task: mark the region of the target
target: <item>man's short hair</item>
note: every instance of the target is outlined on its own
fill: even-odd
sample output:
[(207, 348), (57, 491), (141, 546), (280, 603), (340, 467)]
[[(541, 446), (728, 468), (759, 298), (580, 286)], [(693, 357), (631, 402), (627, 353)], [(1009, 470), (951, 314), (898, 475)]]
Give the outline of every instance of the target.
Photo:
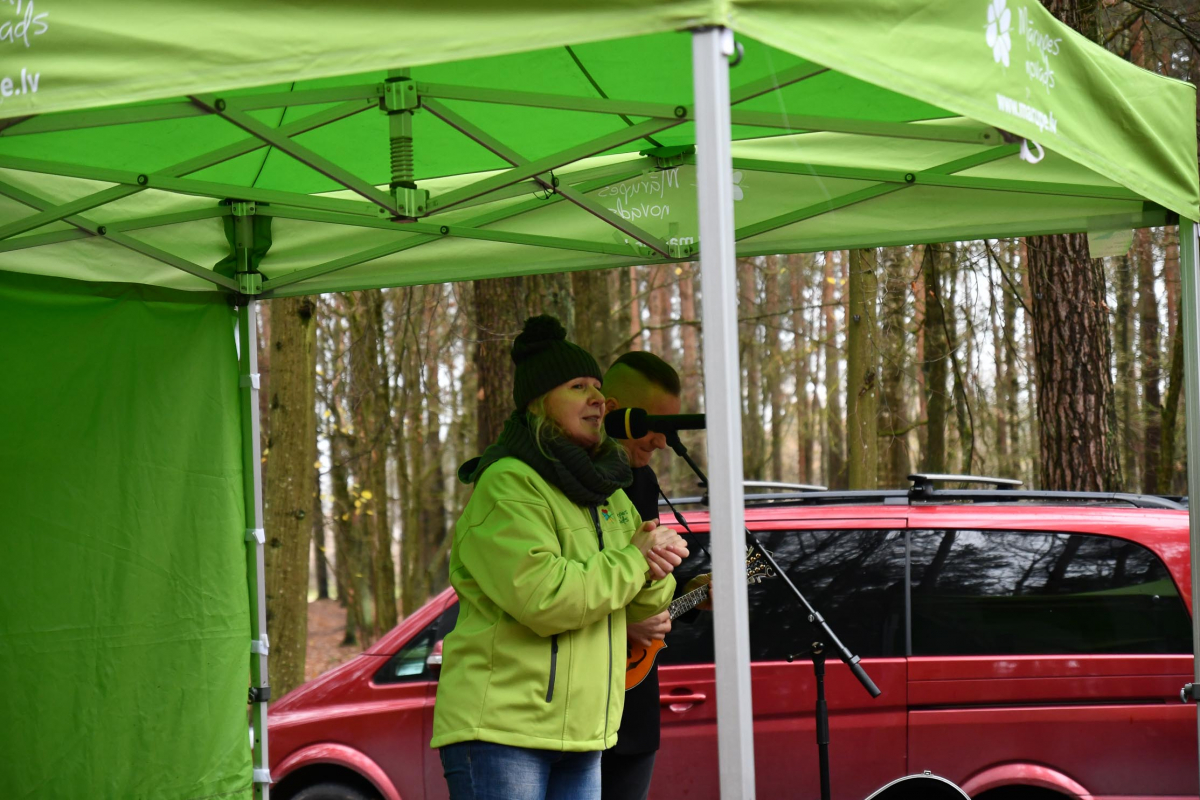
[(637, 372), (653, 384), (677, 397), (681, 395), (681, 381), (679, 375), (673, 367), (654, 354), (644, 351), (631, 351), (624, 354), (614, 361), (612, 366), (623, 365)]

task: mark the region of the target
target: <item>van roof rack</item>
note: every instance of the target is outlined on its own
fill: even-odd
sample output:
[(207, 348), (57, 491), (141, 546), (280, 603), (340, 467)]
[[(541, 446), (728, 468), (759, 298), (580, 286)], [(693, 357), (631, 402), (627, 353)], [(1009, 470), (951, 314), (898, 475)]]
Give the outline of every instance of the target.
[[(813, 492), (828, 492), (828, 487), (823, 485), (751, 480), (743, 480), (743, 489), (764, 489), (770, 491), (782, 491), (778, 494), (760, 492), (744, 494), (744, 500), (749, 504), (760, 505), (775, 498), (787, 499)], [(703, 495), (670, 498), (670, 503), (688, 505), (708, 505), (708, 494), (706, 490)], [(668, 502), (660, 497), (659, 506), (667, 506)], [(701, 483), (701, 488), (705, 488)]]
[[(745, 494), (746, 506), (759, 507), (824, 505), (921, 505), (933, 503), (960, 504), (968, 503), (1009, 504), (1075, 504), (1106, 505), (1117, 504), (1136, 508), (1180, 510), (1189, 508), (1187, 497), (1115, 492), (1091, 492), (1024, 490), (1017, 488), (1023, 485), (1019, 480), (997, 477), (934, 473), (915, 473), (907, 477), (913, 483), (909, 489), (866, 490), (829, 490), (817, 486), (750, 481), (744, 483), (749, 488), (787, 489), (779, 492)], [(703, 496), (672, 498), (673, 504), (708, 505), (706, 492)], [(936, 488), (939, 483), (981, 484), (987, 488), (954, 489)]]

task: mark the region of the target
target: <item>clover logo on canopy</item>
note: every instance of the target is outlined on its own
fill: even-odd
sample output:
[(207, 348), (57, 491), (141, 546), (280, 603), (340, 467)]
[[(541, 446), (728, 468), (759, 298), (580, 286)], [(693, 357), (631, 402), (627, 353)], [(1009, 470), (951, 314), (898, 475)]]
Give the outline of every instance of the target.
[(986, 27), (986, 39), (988, 46), (993, 50), (994, 61), (1008, 67), (1010, 63), (1009, 55), (1012, 47), (1010, 34), (1011, 26), (1011, 12), (1006, 6), (1006, 0), (992, 0), (988, 5), (988, 23)]

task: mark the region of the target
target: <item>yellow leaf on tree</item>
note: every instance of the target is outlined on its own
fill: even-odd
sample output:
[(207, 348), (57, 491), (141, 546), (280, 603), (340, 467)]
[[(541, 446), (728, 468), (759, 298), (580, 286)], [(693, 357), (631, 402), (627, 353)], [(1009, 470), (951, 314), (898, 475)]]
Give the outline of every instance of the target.
[(323, 413), (323, 417), (327, 419), (331, 416), (331, 412), (329, 408), (325, 409)]
[(321, 467), (321, 463), (318, 459), (318, 461), (315, 461), (313, 465), (315, 469), (320, 469)]
[(354, 505), (355, 509), (361, 508), (362, 504), (362, 500), (355, 500)]
[(374, 496), (370, 490), (362, 490), (361, 497), (365, 500), (369, 500)]
[(348, 521), (350, 518), (350, 514), (348, 513), (344, 513), (341, 517), (342, 521)]

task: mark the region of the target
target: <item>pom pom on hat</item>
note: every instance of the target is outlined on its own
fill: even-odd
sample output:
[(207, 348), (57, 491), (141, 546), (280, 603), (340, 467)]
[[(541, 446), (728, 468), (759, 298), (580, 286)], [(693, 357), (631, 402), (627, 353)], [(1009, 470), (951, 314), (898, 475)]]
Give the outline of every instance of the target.
[(566, 331), (558, 319), (550, 315), (541, 315), (528, 318), (521, 333), (516, 337), (511, 350), (511, 357), (515, 363), (519, 363), (530, 355), (544, 351), (548, 347), (552, 346), (555, 341), (566, 341)]
[(558, 319), (547, 314), (528, 318), (521, 333), (516, 337), (511, 350), (511, 357), (515, 365), (513, 396), (516, 407), (521, 410), (532, 400), (560, 385), (577, 377), (603, 378), (595, 358), (582, 348), (566, 340), (566, 331)]

